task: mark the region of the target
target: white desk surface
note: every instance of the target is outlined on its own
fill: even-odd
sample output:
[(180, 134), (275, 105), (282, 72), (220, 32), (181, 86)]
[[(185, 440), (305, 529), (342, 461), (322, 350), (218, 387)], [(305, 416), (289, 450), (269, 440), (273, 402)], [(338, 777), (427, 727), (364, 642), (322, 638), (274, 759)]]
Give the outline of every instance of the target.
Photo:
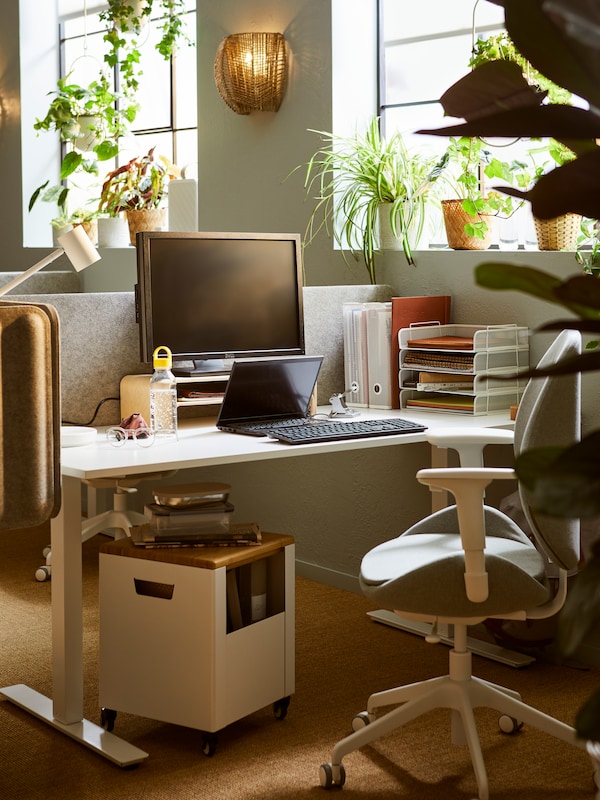
[[(65, 734), (121, 766), (127, 766), (144, 760), (148, 754), (83, 718), (83, 657), (81, 531), (81, 481), (85, 479), (141, 474), (163, 470), (195, 468), (221, 464), (359, 450), (375, 447), (387, 447), (427, 441), (425, 432), (313, 444), (287, 445), (262, 437), (242, 436), (218, 431), (212, 418), (183, 421), (177, 441), (157, 442), (147, 449), (129, 441), (120, 448), (112, 447), (101, 430), (93, 444), (76, 447), (64, 447), (61, 452), (62, 502), (60, 513), (52, 522), (52, 646), (53, 698), (48, 698), (22, 684), (0, 689), (5, 697)], [(465, 429), (498, 427), (513, 428), (508, 413), (478, 416), (406, 410), (399, 411), (363, 409), (359, 418), (403, 417), (423, 423), (431, 429), (453, 427)]]
[[(215, 419), (209, 417), (183, 421), (180, 425), (177, 441), (156, 441), (152, 446), (145, 448), (129, 442), (118, 448), (108, 444), (102, 430), (93, 444), (80, 447), (63, 448), (61, 455), (61, 469), (63, 476), (85, 479), (144, 473), (168, 469), (186, 469), (231, 463), (355, 450), (376, 447), (385, 447), (426, 441), (426, 433), (414, 433), (311, 444), (287, 445), (264, 437), (244, 436), (222, 432), (215, 427)], [(454, 427), (465, 429), (497, 427), (512, 428), (508, 412), (476, 416), (423, 411), (361, 409), (359, 419), (401, 417), (424, 424), (429, 428)]]

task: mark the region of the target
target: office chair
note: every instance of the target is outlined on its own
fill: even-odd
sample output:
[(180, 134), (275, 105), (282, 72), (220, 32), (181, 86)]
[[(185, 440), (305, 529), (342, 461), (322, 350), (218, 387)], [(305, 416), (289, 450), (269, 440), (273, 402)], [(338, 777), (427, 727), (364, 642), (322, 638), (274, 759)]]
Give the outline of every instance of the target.
[[(82, 542), (86, 542), (98, 533), (104, 533), (116, 539), (130, 536), (130, 526), (140, 525), (148, 521), (145, 515), (127, 507), (127, 499), (130, 494), (137, 492), (137, 485), (143, 481), (154, 480), (162, 480), (175, 474), (176, 470), (150, 473), (143, 475), (93, 479), (82, 482), (94, 489), (113, 488), (112, 503), (112, 508), (82, 520)], [(35, 571), (36, 580), (43, 582), (51, 578), (52, 568), (52, 555), (50, 546), (46, 546), (43, 552), (46, 562)]]
[[(495, 479), (515, 479), (513, 469), (473, 467), (419, 470), (417, 480), (433, 489), (451, 491), (457, 504), (433, 513), (395, 539), (378, 545), (365, 555), (360, 570), (361, 591), (368, 597), (403, 616), (432, 626), (429, 641), (435, 642), (437, 624), (453, 625), (455, 643), (449, 654), (449, 675), (371, 694), (366, 709), (353, 719), (354, 732), (334, 745), (331, 762), (320, 766), (320, 780), (322, 787), (342, 786), (346, 780), (342, 757), (437, 707), (451, 709), (452, 742), (469, 746), (480, 800), (488, 800), (490, 790), (473, 712), (478, 706), (498, 710), (500, 730), (511, 734), (527, 723), (560, 739), (584, 748), (573, 728), (523, 703), (518, 693), (472, 676), (472, 656), (467, 644), (467, 628), (488, 618), (511, 619), (543, 619), (556, 613), (565, 602), (568, 572), (576, 567), (579, 557), (579, 526), (576, 520), (553, 518), (534, 511), (528, 490), (518, 484), (525, 514), (541, 548), (560, 570), (557, 586), (547, 579), (543, 555), (509, 517), (483, 503), (484, 490)], [(515, 421), (514, 454), (546, 445), (570, 445), (580, 437), (580, 374), (532, 378), (525, 389)], [(544, 368), (581, 351), (581, 336), (575, 331), (562, 331), (538, 364)], [(378, 715), (378, 709), (392, 705), (396, 707)]]

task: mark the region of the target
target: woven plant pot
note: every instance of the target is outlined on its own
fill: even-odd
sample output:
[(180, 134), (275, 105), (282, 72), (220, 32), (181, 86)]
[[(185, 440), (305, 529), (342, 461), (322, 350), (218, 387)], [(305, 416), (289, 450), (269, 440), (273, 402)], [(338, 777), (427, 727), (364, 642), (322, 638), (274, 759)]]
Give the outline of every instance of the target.
[(136, 244), (136, 235), (139, 231), (150, 230), (166, 230), (167, 212), (167, 208), (160, 208), (156, 209), (128, 210), (126, 214), (129, 228), (130, 242), (134, 247)]
[(488, 216), (478, 218), (486, 221), (488, 228), (483, 238), (468, 236), (464, 229), (465, 224), (478, 221), (478, 219), (467, 214), (462, 207), (463, 199), (441, 200), (442, 209), (448, 244), (451, 249), (462, 250), (487, 250), (492, 243), (494, 231), (494, 217)]
[(573, 251), (577, 249), (577, 241), (580, 231), (581, 216), (573, 213), (569, 213), (555, 218), (545, 220), (539, 219), (534, 216), (534, 222), (539, 250), (552, 251), (557, 251), (564, 250)]

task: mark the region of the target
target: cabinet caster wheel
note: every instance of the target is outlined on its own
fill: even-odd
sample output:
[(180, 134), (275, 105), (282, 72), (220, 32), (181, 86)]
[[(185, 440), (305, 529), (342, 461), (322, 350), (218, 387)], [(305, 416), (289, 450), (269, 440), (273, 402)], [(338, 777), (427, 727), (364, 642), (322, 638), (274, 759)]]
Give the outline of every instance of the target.
[(325, 764), (321, 765), (319, 773), (320, 781), (320, 785), (327, 790), (335, 786), (341, 787), (344, 785), (346, 776), (344, 766), (340, 763), (339, 765)]
[(35, 575), (35, 579), (39, 582), (45, 582), (51, 578), (51, 567), (47, 566), (42, 566), (36, 570)]
[(510, 735), (515, 733), (519, 731), (523, 726), (523, 722), (520, 722), (516, 719), (506, 714), (502, 714), (499, 718), (498, 722), (500, 730), (504, 733)]
[(114, 724), (118, 713), (114, 710), (102, 707), (101, 712), (101, 726), (108, 732), (112, 732), (114, 728)]
[(203, 754), (207, 757), (212, 757), (215, 753), (216, 749), (217, 735), (214, 733), (204, 733), (202, 739), (202, 750)]
[(369, 715), (368, 712), (361, 712), (356, 714), (352, 721), (352, 727), (353, 731), (358, 731), (370, 724), (374, 719), (373, 715)]
[(273, 710), (274, 714), (277, 719), (282, 720), (287, 716), (287, 713), (290, 702), (290, 696), (281, 699), (273, 703)]

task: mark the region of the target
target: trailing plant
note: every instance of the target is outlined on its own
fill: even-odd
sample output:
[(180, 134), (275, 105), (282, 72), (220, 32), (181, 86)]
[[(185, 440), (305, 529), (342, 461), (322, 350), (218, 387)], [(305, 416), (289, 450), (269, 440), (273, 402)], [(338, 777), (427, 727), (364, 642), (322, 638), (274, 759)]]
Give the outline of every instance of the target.
[[(516, 65), (498, 60), (479, 66), (445, 92), (441, 102), (447, 115), (465, 119), (465, 123), (422, 133), (457, 136), (552, 137), (570, 149), (577, 157), (541, 176), (531, 189), (506, 188), (507, 193), (529, 200), (534, 214), (544, 220), (572, 212), (594, 221), (600, 219), (600, 146), (600, 63), (595, 32), (600, 28), (600, 6), (583, 0), (529, 0), (493, 0), (505, 9), (505, 26), (518, 49), (542, 74), (587, 102), (587, 109), (543, 101), (543, 96), (531, 88)], [(528, 451), (516, 462), (518, 476), (535, 494), (535, 505), (540, 512), (573, 518), (595, 516), (600, 512), (600, 430), (585, 435), (579, 444), (565, 450)], [(546, 324), (544, 330), (575, 328), (594, 337), (600, 336), (600, 283), (593, 273), (576, 275), (563, 281), (546, 272), (523, 265), (488, 263), (476, 267), (476, 283), (490, 289), (521, 291), (565, 308), (572, 316)], [(564, 654), (572, 654), (589, 632), (600, 624), (600, 548), (598, 543), (571, 588), (559, 620), (559, 644)], [(600, 690), (578, 712), (575, 725), (579, 737), (600, 743)], [(555, 365), (554, 373), (600, 371), (600, 351), (596, 337), (579, 357)]]
[(343, 138), (330, 132), (310, 131), (319, 134), (325, 143), (302, 168), (306, 169), (304, 185), (307, 195), (318, 201), (308, 220), (304, 243), (309, 245), (323, 228), (332, 235), (342, 250), (349, 249), (353, 254), (362, 253), (371, 283), (376, 283), (375, 255), (379, 248), (378, 216), (381, 206), (389, 204), (389, 220), (393, 235), (400, 240), (407, 262), (413, 264), (412, 248), (417, 246), (423, 231), (426, 204), (433, 200), (435, 184), (445, 165), (445, 161), (410, 153), (400, 133), (396, 133), (386, 141), (380, 134), (378, 117), (373, 117), (365, 133)]
[(448, 159), (448, 170), (444, 172), (443, 181), (451, 190), (457, 199), (463, 200), (462, 209), (475, 220), (465, 224), (464, 229), (468, 236), (484, 239), (490, 227), (486, 218), (502, 215), (508, 218), (515, 210), (512, 198), (504, 196), (497, 191), (488, 189), (482, 179), (482, 174), (489, 179), (499, 179), (511, 184), (515, 179), (515, 173), (523, 170), (524, 165), (517, 161), (510, 163), (501, 161), (492, 155), (481, 140), (475, 137), (450, 137), (447, 153)]
[(134, 5), (133, 0), (108, 0), (107, 8), (100, 13), (100, 17), (107, 27), (103, 39), (109, 47), (103, 58), (109, 67), (119, 69), (124, 90), (127, 96), (133, 97), (139, 85), (139, 81), (141, 56), (137, 38), (152, 16), (161, 17), (160, 27), (161, 36), (155, 47), (165, 60), (171, 57), (181, 42), (189, 42), (184, 26), (185, 0), (144, 0)]
[(167, 159), (160, 157), (155, 158), (154, 153), (155, 148), (151, 148), (147, 154), (135, 157), (125, 164), (115, 169), (107, 175), (102, 187), (98, 211), (116, 217), (121, 211), (151, 209), (158, 208), (165, 194), (168, 180), (176, 175), (176, 170)]

